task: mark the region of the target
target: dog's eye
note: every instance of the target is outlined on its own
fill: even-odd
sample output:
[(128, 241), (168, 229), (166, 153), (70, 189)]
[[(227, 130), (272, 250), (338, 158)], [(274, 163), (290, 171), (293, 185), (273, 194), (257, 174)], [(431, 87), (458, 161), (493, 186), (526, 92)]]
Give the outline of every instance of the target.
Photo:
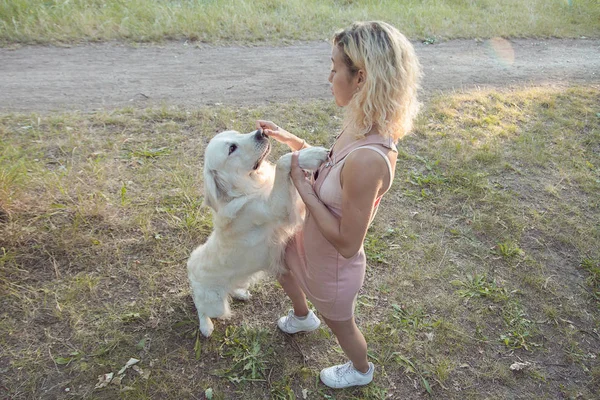
[(237, 148), (237, 145), (235, 144), (231, 144), (229, 148), (229, 155), (233, 153)]

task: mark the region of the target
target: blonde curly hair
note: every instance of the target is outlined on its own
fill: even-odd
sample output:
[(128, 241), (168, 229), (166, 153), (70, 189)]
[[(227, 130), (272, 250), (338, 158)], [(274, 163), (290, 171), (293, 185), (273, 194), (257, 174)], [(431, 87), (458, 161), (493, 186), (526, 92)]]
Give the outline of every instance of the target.
[(366, 74), (364, 86), (353, 97), (346, 109), (345, 121), (347, 126), (353, 126), (361, 135), (365, 135), (376, 126), (384, 137), (391, 137), (396, 141), (411, 131), (414, 119), (418, 112), (420, 104), (417, 99), (417, 92), (421, 75), (420, 65), (412, 45), (408, 39), (394, 27), (382, 21), (370, 21), (368, 22), (355, 22), (349, 27), (336, 33), (333, 38), (333, 45), (337, 46), (344, 55), (344, 60), (352, 75), (362, 69)]

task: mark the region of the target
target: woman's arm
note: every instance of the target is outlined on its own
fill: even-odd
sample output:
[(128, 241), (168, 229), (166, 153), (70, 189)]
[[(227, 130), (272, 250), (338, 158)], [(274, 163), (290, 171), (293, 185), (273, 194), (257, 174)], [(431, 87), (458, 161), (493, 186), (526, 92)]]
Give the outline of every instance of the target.
[(387, 165), (380, 155), (372, 151), (366, 150), (357, 150), (348, 156), (344, 164), (342, 172), (342, 214), (341, 219), (331, 213), (323, 203), (317, 197), (310, 182), (305, 179), (304, 172), (299, 168), (297, 153), (292, 156), (292, 179), (299, 193), (314, 219), (323, 236), (333, 245), (342, 256), (349, 258), (355, 255), (360, 249), (365, 238), (375, 201), (379, 191), (383, 185), (384, 178), (387, 174)]
[(267, 136), (271, 137), (281, 143), (288, 145), (292, 151), (296, 151), (304, 148), (311, 147), (304, 140), (283, 129), (270, 121), (262, 120), (257, 120), (256, 123), (258, 129), (262, 129)]

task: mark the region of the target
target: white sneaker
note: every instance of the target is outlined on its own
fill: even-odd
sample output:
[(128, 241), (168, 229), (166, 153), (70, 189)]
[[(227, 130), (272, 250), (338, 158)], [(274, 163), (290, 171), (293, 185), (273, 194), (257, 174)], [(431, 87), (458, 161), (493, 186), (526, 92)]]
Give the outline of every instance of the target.
[(338, 365), (323, 369), (320, 373), (320, 380), (327, 386), (335, 389), (366, 385), (370, 383), (373, 379), (374, 367), (373, 363), (369, 362), (369, 370), (365, 373), (360, 372), (354, 368), (353, 363), (350, 361), (345, 364)]
[(279, 329), (286, 333), (291, 334), (302, 332), (307, 332), (315, 330), (319, 327), (321, 322), (314, 312), (310, 310), (307, 316), (302, 318), (297, 317), (292, 309), (289, 311), (287, 316), (281, 317), (278, 321), (278, 325)]

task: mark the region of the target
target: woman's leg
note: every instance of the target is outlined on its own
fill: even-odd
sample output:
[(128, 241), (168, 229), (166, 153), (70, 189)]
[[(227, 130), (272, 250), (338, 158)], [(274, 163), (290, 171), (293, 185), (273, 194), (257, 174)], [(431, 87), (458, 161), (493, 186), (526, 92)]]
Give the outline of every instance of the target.
[(294, 314), (298, 317), (303, 317), (307, 315), (309, 311), (307, 302), (306, 297), (304, 293), (298, 284), (292, 272), (288, 270), (278, 276), (278, 280), (285, 292), (292, 302), (294, 311)]
[(350, 320), (344, 321), (333, 321), (323, 317), (324, 320), (336, 337), (341, 347), (350, 360), (352, 361), (354, 368), (361, 372), (365, 373), (369, 370), (369, 366), (367, 358), (367, 344), (363, 335), (356, 325), (353, 316)]

